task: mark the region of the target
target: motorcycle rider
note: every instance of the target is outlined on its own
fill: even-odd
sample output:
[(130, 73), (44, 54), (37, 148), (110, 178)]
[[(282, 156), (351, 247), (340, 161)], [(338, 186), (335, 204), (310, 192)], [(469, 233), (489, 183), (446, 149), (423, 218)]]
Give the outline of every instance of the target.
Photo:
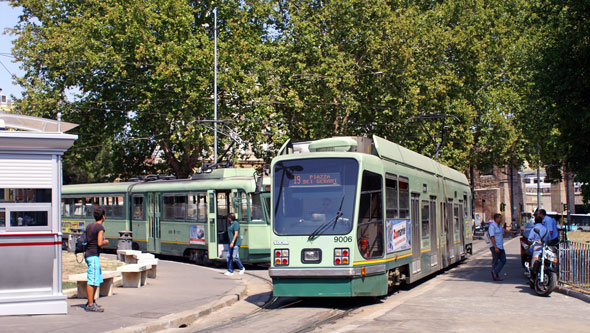
[(535, 223), (532, 229), (529, 234), (528, 239), (529, 244), (532, 244), (529, 249), (529, 251), (532, 255), (530, 264), (529, 269), (532, 269), (534, 263), (537, 259), (542, 250), (542, 244), (533, 244), (536, 240), (543, 243), (547, 242), (548, 234), (549, 234), (547, 230), (543, 224), (543, 217), (537, 215), (535, 218)]

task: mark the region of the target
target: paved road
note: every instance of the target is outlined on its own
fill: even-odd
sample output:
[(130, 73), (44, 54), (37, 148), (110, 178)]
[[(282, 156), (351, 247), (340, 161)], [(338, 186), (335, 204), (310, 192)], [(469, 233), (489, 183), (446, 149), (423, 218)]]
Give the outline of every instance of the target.
[(491, 255), (484, 245), (477, 246), (481, 251), (466, 262), (437, 276), (415, 286), (408, 291), (395, 294), (387, 298), (380, 304), (366, 306), (360, 311), (331, 325), (321, 327), (316, 331), (327, 332), (374, 331), (402, 332), (506, 332), (525, 331), (548, 332), (589, 332), (590, 316), (590, 304), (577, 299), (554, 292), (548, 297), (538, 297), (530, 288), (522, 273), (518, 238), (506, 242), (508, 262), (502, 274), (503, 282), (492, 282), (490, 270)]
[(81, 331), (85, 333), (102, 332), (147, 322), (166, 315), (196, 308), (218, 300), (235, 288), (241, 285), (242, 281), (238, 278), (229, 278), (222, 275), (223, 271), (195, 265), (164, 260), (159, 260), (157, 279), (148, 279), (148, 284), (141, 288), (115, 288), (113, 296), (101, 298), (97, 302), (106, 309), (104, 313), (89, 313), (84, 311), (82, 307), (86, 301), (81, 299), (68, 299), (68, 315), (15, 316), (0, 317), (0, 332), (77, 332)]

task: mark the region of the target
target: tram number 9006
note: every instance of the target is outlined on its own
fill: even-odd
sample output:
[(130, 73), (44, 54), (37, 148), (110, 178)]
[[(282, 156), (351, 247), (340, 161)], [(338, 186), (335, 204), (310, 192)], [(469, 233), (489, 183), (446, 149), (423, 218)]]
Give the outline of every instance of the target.
[(352, 241), (352, 236), (335, 236), (334, 238), (334, 242), (339, 243), (353, 242)]

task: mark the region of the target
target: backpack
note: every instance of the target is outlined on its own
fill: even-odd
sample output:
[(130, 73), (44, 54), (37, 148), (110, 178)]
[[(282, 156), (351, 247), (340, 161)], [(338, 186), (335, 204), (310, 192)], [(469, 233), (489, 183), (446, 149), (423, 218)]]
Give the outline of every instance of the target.
[(75, 254), (82, 253), (86, 252), (88, 245), (88, 243), (87, 234), (85, 230), (80, 237), (76, 240), (75, 249)]

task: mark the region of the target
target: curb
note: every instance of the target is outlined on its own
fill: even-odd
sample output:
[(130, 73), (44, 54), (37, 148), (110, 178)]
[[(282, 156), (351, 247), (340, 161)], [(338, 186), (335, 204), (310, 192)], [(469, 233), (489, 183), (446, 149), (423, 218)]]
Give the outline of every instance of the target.
[(221, 309), (232, 305), (247, 296), (247, 284), (241, 279), (243, 286), (233, 288), (226, 296), (209, 304), (203, 305), (193, 309), (177, 313), (166, 315), (148, 323), (131, 326), (113, 330), (107, 332), (138, 333), (149, 333), (172, 328), (176, 328), (187, 327), (199, 318)]
[(585, 302), (590, 303), (590, 295), (584, 294), (584, 293), (569, 289), (561, 286), (556, 286), (558, 287), (554, 290), (560, 293), (571, 297), (576, 298)]

